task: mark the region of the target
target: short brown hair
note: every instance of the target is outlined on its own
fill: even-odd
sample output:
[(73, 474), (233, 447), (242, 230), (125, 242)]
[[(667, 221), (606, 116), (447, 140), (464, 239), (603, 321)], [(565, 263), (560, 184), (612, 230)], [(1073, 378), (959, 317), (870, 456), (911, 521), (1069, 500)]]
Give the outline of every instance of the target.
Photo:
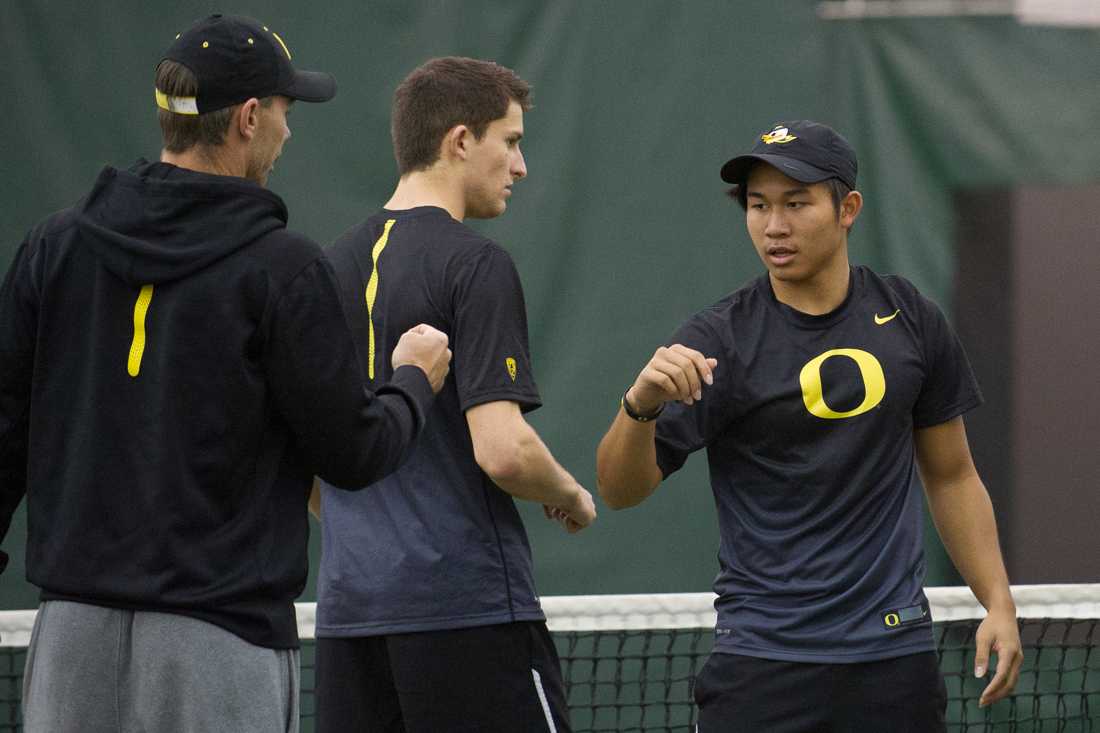
[[(240, 104), (198, 115), (179, 114), (158, 108), (158, 119), (161, 129), (165, 149), (172, 153), (182, 153), (197, 145), (215, 147), (224, 144), (227, 131), (234, 113)], [(197, 79), (187, 67), (166, 58), (156, 68), (155, 87), (168, 96), (193, 97), (198, 93)], [(261, 106), (270, 107), (274, 101), (270, 96), (260, 100)]]
[[(181, 114), (158, 108), (158, 117), (165, 149), (172, 153), (181, 153), (197, 145), (216, 147), (224, 143), (227, 130), (236, 106), (197, 115)], [(165, 59), (156, 68), (155, 87), (168, 96), (193, 97), (198, 93), (197, 79), (188, 68), (176, 62)]]
[(481, 139), (490, 123), (505, 116), (512, 101), (516, 102), (525, 110), (530, 109), (530, 85), (513, 71), (494, 62), (461, 57), (442, 57), (429, 60), (406, 77), (395, 92), (391, 120), (391, 132), (395, 155), (400, 175), (430, 167), (439, 158), (441, 141), (448, 131), (460, 124), (468, 125), (476, 139)]

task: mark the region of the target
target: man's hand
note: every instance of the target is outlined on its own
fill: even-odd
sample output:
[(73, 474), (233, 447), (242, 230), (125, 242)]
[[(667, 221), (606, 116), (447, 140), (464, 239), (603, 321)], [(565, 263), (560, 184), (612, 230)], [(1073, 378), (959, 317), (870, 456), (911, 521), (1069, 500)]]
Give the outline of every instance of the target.
[(590, 525), (596, 518), (596, 512), (593, 499), (590, 493), (578, 484), (576, 487), (577, 491), (571, 506), (555, 506), (543, 504), (544, 513), (547, 518), (559, 522), (565, 528), (568, 533), (573, 534)]
[(699, 352), (679, 344), (674, 344), (668, 347), (660, 347), (638, 376), (628, 393), (627, 398), (634, 410), (643, 414), (655, 413), (665, 401), (682, 401), (689, 406), (702, 398), (702, 384), (713, 385), (713, 371), (717, 365), (717, 359), (706, 357)]
[(1005, 697), (1011, 693), (1017, 684), (1023, 657), (1017, 622), (1014, 611), (995, 609), (989, 612), (978, 628), (976, 636), (975, 677), (984, 677), (989, 668), (989, 659), (991, 651), (997, 655), (997, 662), (995, 675), (980, 697), (979, 706), (984, 707)]
[(439, 392), (449, 371), (449, 365), (452, 354), (448, 347), (448, 335), (426, 324), (419, 324), (402, 335), (392, 353), (391, 362), (394, 369), (406, 365), (416, 366), (424, 371), (435, 393)]

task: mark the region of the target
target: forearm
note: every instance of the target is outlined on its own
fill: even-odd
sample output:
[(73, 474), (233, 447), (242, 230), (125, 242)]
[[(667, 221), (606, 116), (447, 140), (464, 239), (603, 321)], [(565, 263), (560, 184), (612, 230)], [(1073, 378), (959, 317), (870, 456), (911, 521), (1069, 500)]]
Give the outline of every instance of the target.
[(1008, 580), (999, 544), (997, 528), (992, 505), (987, 490), (975, 471), (955, 482), (926, 487), (932, 517), (945, 547), (956, 567), (979, 601), (986, 609), (1001, 608), (1014, 612), (1015, 607), (1010, 593)]
[(663, 478), (657, 463), (655, 441), (655, 421), (639, 422), (630, 418), (620, 408), (608, 432), (600, 442), (597, 452), (597, 481), (600, 495), (609, 506), (616, 509), (631, 507), (641, 502), (653, 493)]
[(435, 397), (426, 372), (414, 365), (396, 367), (389, 380), (372, 393), (366, 388), (331, 266), (321, 255), (312, 264), (301, 271), (285, 289), (270, 312), (263, 367), (276, 409), (287, 422), (314, 473), (336, 487), (355, 490), (375, 482), (398, 468), (421, 431)]
[(522, 420), (517, 426), (510, 456), (505, 459), (486, 463), (482, 467), (496, 485), (516, 498), (554, 506), (569, 506), (575, 499), (580, 488), (575, 479), (555, 459), (532, 427)]
[(345, 382), (346, 392), (361, 398), (357, 403), (324, 402), (322, 390), (311, 391), (300, 402), (309, 403), (309, 409), (301, 411), (302, 418), (295, 414), (291, 422), (300, 426), (296, 432), (303, 447), (312, 460), (316, 474), (337, 488), (356, 490), (378, 481), (402, 465), (425, 422), (434, 397), (424, 371), (412, 366), (405, 366), (396, 371), (391, 379), (372, 395), (361, 387), (357, 389)]
[(656, 416), (666, 402), (677, 401), (690, 406), (702, 398), (704, 387), (714, 384), (713, 371), (717, 366), (717, 360), (678, 343), (658, 348), (625, 395), (624, 400), (638, 419), (632, 418), (621, 405), (611, 427), (599, 445), (597, 453), (597, 479), (599, 493), (614, 510), (637, 505), (654, 492), (664, 476), (658, 464), (655, 444)]

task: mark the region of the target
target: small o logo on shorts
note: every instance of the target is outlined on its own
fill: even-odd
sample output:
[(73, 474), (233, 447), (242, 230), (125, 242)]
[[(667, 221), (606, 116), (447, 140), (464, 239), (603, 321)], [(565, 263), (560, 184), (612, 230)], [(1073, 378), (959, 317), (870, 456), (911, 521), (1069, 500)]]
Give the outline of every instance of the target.
[(892, 628), (897, 626), (901, 624), (900, 616), (896, 613), (889, 613), (884, 616), (884, 621), (887, 626)]

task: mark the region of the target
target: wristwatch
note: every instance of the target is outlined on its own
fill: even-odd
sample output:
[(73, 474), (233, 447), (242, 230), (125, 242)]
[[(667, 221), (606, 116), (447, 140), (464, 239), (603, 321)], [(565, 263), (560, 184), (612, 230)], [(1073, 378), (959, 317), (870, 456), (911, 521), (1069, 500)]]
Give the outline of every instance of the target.
[(620, 402), (622, 408), (628, 417), (638, 422), (649, 422), (655, 420), (662, 412), (664, 408), (664, 402), (659, 406), (655, 412), (648, 414), (638, 413), (632, 406), (627, 398), (627, 393), (624, 393)]

